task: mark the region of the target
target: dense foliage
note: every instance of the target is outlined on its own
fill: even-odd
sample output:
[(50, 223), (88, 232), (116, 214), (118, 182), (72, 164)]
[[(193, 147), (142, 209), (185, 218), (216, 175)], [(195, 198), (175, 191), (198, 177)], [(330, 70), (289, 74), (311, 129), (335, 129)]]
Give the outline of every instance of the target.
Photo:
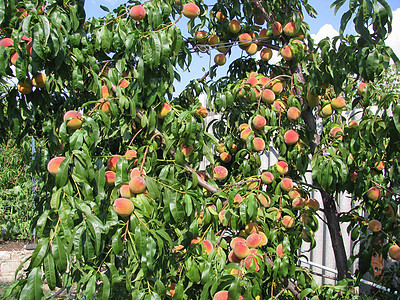
[[(232, 0), (229, 6), (222, 0), (209, 7), (201, 1), (130, 1), (101, 18), (85, 19), (84, 0), (58, 1), (0, 1), (0, 72), (3, 85), (0, 128), (17, 141), (29, 134), (41, 141), (42, 148), (36, 152), (33, 168), (45, 183), (38, 191), (33, 222), (38, 238), (36, 248), (24, 273), (8, 291), (7, 296), (22, 299), (39, 299), (43, 297), (43, 281), (52, 289), (77, 287), (77, 298), (103, 299), (223, 299), (224, 293), (229, 293), (229, 299), (294, 298), (357, 298), (357, 288), (364, 273), (372, 272), (371, 259), (375, 252), (400, 260), (398, 207), (399, 199), (400, 104), (398, 93), (377, 88), (373, 82), (381, 78), (391, 59), (398, 64), (398, 59), (384, 41), (391, 29), (392, 13), (386, 1), (353, 0), (341, 21), (341, 35), (332, 40), (325, 39), (316, 44), (310, 36), (302, 15), (316, 13), (306, 0)], [(319, 227), (318, 213), (325, 215), (331, 236), (340, 283), (336, 286), (317, 286), (310, 271), (299, 266), (300, 247), (315, 248), (314, 233)], [(191, 82), (179, 96), (173, 97), (175, 81), (184, 76), (194, 51), (222, 52), (205, 76)], [(361, 250), (346, 254), (339, 225), (348, 221), (348, 231)], [(344, 190), (352, 194), (352, 210), (338, 215), (335, 200)], [(279, 153), (278, 163), (264, 167), (262, 154), (268, 152), (269, 146)], [(225, 77), (215, 79), (215, 70), (226, 60), (231, 65)], [(344, 36), (343, 32), (350, 20), (354, 21), (357, 36)], [(275, 64), (268, 63), (270, 51), (278, 51), (283, 60)], [(176, 22), (186, 22), (191, 38), (185, 38)], [(359, 258), (357, 274), (348, 274), (348, 264)], [(321, 193), (322, 204), (310, 196), (313, 190)], [(209, 123), (205, 118), (210, 111), (220, 116)], [(238, 46), (247, 54), (238, 58), (234, 54)], [(398, 262), (386, 273), (394, 275), (399, 269)], [(207, 108), (202, 107), (199, 98), (206, 94)], [(337, 11), (345, 2), (336, 0), (333, 5)], [(254, 54), (260, 50), (263, 59), (256, 60)], [(5, 85), (12, 80), (19, 82), (14, 86)], [(322, 132), (317, 131), (317, 122), (322, 123)], [(311, 168), (312, 180), (306, 180)]]

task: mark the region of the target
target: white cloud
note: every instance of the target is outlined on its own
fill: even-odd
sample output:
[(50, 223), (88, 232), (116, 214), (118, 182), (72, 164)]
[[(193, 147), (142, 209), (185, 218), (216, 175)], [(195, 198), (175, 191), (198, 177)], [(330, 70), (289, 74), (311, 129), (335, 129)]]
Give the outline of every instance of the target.
[(386, 41), (386, 45), (390, 46), (399, 58), (400, 58), (400, 7), (393, 12), (392, 29), (392, 31), (387, 40)]
[(339, 32), (335, 30), (331, 24), (324, 24), (320, 29), (317, 34), (311, 34), (311, 36), (314, 40), (316, 44), (317, 43), (323, 39), (327, 37), (331, 39), (334, 37), (339, 35)]

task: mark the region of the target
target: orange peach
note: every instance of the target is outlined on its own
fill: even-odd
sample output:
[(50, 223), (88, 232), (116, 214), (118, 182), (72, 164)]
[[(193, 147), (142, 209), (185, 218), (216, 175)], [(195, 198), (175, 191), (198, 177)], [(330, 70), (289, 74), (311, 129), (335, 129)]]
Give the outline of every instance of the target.
[(288, 171), (288, 165), (286, 161), (281, 160), (276, 163), (276, 168), (280, 175), (285, 175)]
[(45, 85), (46, 79), (46, 75), (43, 73), (38, 73), (33, 77), (32, 82), (32, 83), (35, 87), (39, 88), (43, 88)]
[(224, 54), (220, 53), (221, 54), (217, 54), (214, 58), (214, 60), (215, 64), (221, 66), (225, 64), (226, 62), (226, 58)]
[(283, 217), (281, 221), (282, 225), (287, 228), (292, 228), (294, 226), (295, 222), (294, 218), (288, 215), (287, 215), (283, 216)]
[(286, 144), (291, 145), (292, 145), (298, 142), (299, 138), (299, 137), (298, 133), (294, 130), (290, 129), (292, 130), (288, 130), (284, 135), (284, 140)]
[(252, 142), (254, 151), (258, 152), (263, 151), (264, 151), (265, 147), (265, 141), (261, 138), (258, 137), (254, 138)]
[(110, 157), (107, 161), (107, 168), (111, 171), (116, 171), (117, 161), (122, 157), (120, 156), (114, 156)]
[(284, 191), (289, 191), (294, 187), (293, 182), (291, 178), (285, 177), (287, 178), (283, 178), (280, 183), (281, 189)]
[(284, 26), (283, 31), (285, 34), (285, 35), (290, 36), (290, 37), (295, 36), (298, 31), (295, 27), (295, 23), (291, 21), (292, 22), (289, 22)]
[(269, 61), (272, 57), (272, 50), (269, 48), (263, 48), (260, 53), (261, 59), (263, 61)]
[(141, 5), (135, 5), (130, 9), (130, 13), (129, 13), (131, 18), (137, 21), (143, 20), (146, 14), (146, 12), (143, 6)]
[(183, 15), (190, 19), (194, 19), (198, 16), (200, 15), (200, 9), (195, 3), (191, 2), (187, 3), (183, 6)]
[(263, 76), (258, 79), (258, 84), (262, 86), (266, 85), (270, 80), (270, 78), (265, 76)]
[(247, 123), (243, 123), (239, 125), (238, 129), (241, 133), (244, 129), (250, 128), (250, 127)]
[(129, 186), (132, 193), (134, 194), (138, 194), (143, 193), (146, 189), (146, 183), (144, 178), (140, 176), (134, 176), (129, 182)]
[(130, 177), (131, 179), (136, 176), (140, 176), (144, 177), (146, 176), (146, 172), (142, 169), (142, 171), (140, 171), (140, 168), (135, 168), (131, 170), (130, 173)]
[(260, 245), (262, 240), (261, 236), (257, 233), (251, 233), (246, 239), (246, 243), (249, 248), (256, 248)]
[(17, 85), (18, 91), (23, 94), (26, 95), (31, 93), (32, 91), (32, 85), (31, 81), (27, 80), (23, 81), (20, 81)]
[(341, 97), (336, 97), (338, 98), (333, 98), (331, 104), (333, 109), (338, 110), (339, 110), (345, 107), (346, 105), (346, 101)]
[(166, 102), (164, 102), (162, 107), (160, 111), (157, 115), (160, 119), (164, 119), (166, 116), (170, 111), (171, 110), (171, 106)]
[(199, 106), (196, 111), (196, 113), (197, 113), (204, 118), (206, 118), (208, 116), (208, 112), (207, 108), (203, 107), (204, 106)]
[(258, 82), (257, 78), (251, 76), (251, 78), (250, 76), (247, 80), (247, 84), (248, 83), (252, 86), (254, 87), (255, 86), (259, 83)]
[(251, 254), (247, 256), (244, 261), (244, 264), (247, 269), (249, 269), (254, 265), (256, 271), (259, 271), (260, 268), (258, 263), (254, 255), (252, 254)]
[(377, 232), (381, 231), (382, 227), (382, 225), (380, 221), (373, 219), (374, 220), (370, 220), (368, 224), (368, 228), (373, 232)]
[(129, 184), (125, 184), (120, 187), (120, 194), (122, 198), (129, 198), (134, 197), (134, 194), (130, 191)]
[(284, 60), (288, 61), (293, 59), (293, 52), (289, 45), (285, 45), (281, 50), (281, 55), (284, 59)]
[(229, 163), (231, 161), (232, 157), (229, 153), (225, 152), (221, 153), (220, 156), (221, 161), (223, 161), (225, 163)]
[(228, 174), (228, 170), (224, 167), (222, 166), (218, 166), (213, 169), (213, 175), (215, 180), (217, 180), (221, 181), (227, 178)]
[(240, 237), (235, 237), (231, 240), (230, 245), (231, 249), (233, 249), (234, 248), (236, 243), (240, 241), (241, 242), (245, 242), (246, 240), (244, 238)]
[(274, 175), (270, 172), (263, 172), (261, 176), (261, 179), (264, 184), (268, 184), (272, 183), (274, 179)]
[(109, 114), (111, 113), (111, 105), (110, 101), (106, 100), (105, 102), (104, 99), (101, 99), (99, 102), (101, 103), (100, 108), (101, 111), (108, 115)]
[(258, 130), (263, 129), (263, 128), (266, 124), (266, 120), (264, 116), (260, 115), (256, 115), (253, 120), (252, 122), (253, 126), (254, 129)]
[(229, 23), (228, 28), (231, 33), (235, 34), (239, 32), (240, 32), (241, 28), (241, 25), (239, 21), (235, 20), (231, 20)]
[(134, 209), (134, 206), (132, 201), (128, 199), (124, 198), (119, 198), (115, 200), (113, 206), (114, 211), (120, 216), (123, 217), (127, 217), (131, 215)]
[(223, 142), (220, 142), (218, 147), (217, 145), (216, 148), (215, 148), (217, 152), (221, 154), (221, 153), (225, 152), (225, 147)]
[[(220, 291), (218, 292), (217, 292), (214, 296), (212, 300), (229, 300), (229, 296), (228, 291)], [(241, 296), (237, 299), (239, 300), (243, 300), (243, 297)]]
[(375, 166), (375, 170), (379, 171), (380, 172), (381, 170), (382, 172), (385, 167), (385, 165), (383, 161), (380, 161), (376, 163)]
[(261, 42), (268, 37), (267, 33), (267, 29), (265, 28), (264, 28), (260, 30), (258, 34), (258, 39), (261, 40)]
[(283, 84), (279, 81), (275, 80), (272, 84), (271, 89), (276, 95), (278, 95), (282, 93), (283, 89)]
[(270, 204), (270, 201), (269, 196), (265, 196), (264, 194), (260, 193), (259, 193), (257, 197), (260, 202), (264, 207), (268, 208)]
[(50, 174), (54, 176), (56, 176), (56, 175), (61, 163), (66, 157), (60, 156), (62, 157), (55, 157), (50, 160), (47, 165), (47, 169)]
[(168, 290), (172, 297), (173, 296), (175, 295), (176, 283), (170, 283), (172, 284), (168, 285)]
[(201, 30), (196, 33), (196, 40), (201, 44), (205, 44), (207, 41), (207, 35), (208, 35), (206, 31)]
[(392, 245), (389, 249), (389, 255), (393, 260), (398, 261), (400, 260), (400, 247), (397, 245)]
[(248, 256), (249, 252), (249, 248), (245, 242), (239, 241), (237, 242), (236, 242), (234, 247), (233, 250), (235, 255), (240, 259), (242, 259)]
[(296, 107), (290, 107), (287, 111), (287, 116), (290, 121), (295, 121), (300, 117), (301, 113), (301, 111)]
[(206, 250), (206, 253), (209, 254), (210, 254), (210, 253), (213, 249), (214, 248), (211, 242), (207, 240), (203, 240), (202, 243)]
[(129, 81), (124, 78), (119, 82), (118, 86), (124, 88), (128, 87), (130, 83)]
[(305, 203), (306, 205), (314, 211), (315, 211), (315, 212), (319, 210), (320, 208), (319, 202), (315, 199), (314, 198), (310, 198), (305, 201)]
[(355, 128), (359, 125), (357, 121), (353, 120), (352, 120), (348, 123), (348, 127)]
[(245, 129), (241, 132), (240, 137), (243, 141), (246, 141), (249, 135), (253, 132), (250, 128), (247, 128)]
[(231, 262), (238, 263), (242, 260), (240, 259), (235, 255), (233, 250), (231, 250), (228, 255), (228, 260)]
[(274, 36), (278, 36), (282, 34), (283, 29), (281, 23), (277, 21), (275, 21), (272, 26), (272, 32)]
[(112, 171), (106, 171), (105, 174), (106, 180), (106, 184), (110, 186), (114, 186), (115, 184), (115, 179), (116, 173)]
[(245, 47), (247, 48), (252, 42), (252, 38), (250, 34), (246, 33), (243, 33), (239, 35), (239, 44), (241, 47)]
[(264, 91), (262, 93), (262, 100), (264, 103), (271, 104), (275, 101), (276, 97), (276, 94), (270, 89), (264, 89)]
[(381, 192), (379, 188), (380, 187), (375, 186), (373, 187), (371, 187), (367, 192), (367, 196), (369, 200), (374, 201), (378, 201), (381, 196)]
[(64, 123), (67, 119), (71, 118), (73, 119), (68, 120), (66, 126), (72, 129), (77, 129), (81, 128), (82, 124), (82, 118), (81, 120), (82, 114), (74, 110), (70, 110), (65, 113), (63, 117)]

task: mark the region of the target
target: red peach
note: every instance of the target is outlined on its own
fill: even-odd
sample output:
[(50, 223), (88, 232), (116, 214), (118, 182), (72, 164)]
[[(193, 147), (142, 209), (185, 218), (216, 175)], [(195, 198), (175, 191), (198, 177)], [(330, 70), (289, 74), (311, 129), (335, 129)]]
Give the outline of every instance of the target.
[(162, 107), (160, 111), (157, 115), (160, 119), (164, 119), (169, 112), (170, 112), (171, 108), (171, 106), (166, 102), (164, 102)]
[(211, 45), (215, 45), (220, 43), (220, 39), (219, 36), (215, 35), (216, 34), (211, 34), (208, 39), (208, 43)]
[(106, 180), (106, 184), (110, 186), (114, 186), (115, 184), (115, 179), (116, 173), (112, 171), (107, 171), (105, 172)]
[(250, 269), (252, 266), (253, 265), (255, 266), (255, 270), (258, 271), (259, 271), (260, 268), (258, 263), (254, 255), (251, 254), (247, 256), (244, 261), (244, 264), (247, 269)]
[(240, 259), (235, 255), (233, 250), (232, 249), (228, 255), (228, 260), (231, 262), (238, 263), (242, 260)]
[(50, 160), (47, 165), (47, 169), (50, 174), (54, 176), (56, 176), (56, 175), (61, 163), (66, 157), (60, 156), (62, 157), (55, 157)]
[(302, 208), (305, 204), (305, 202), (303, 198), (299, 197), (298, 197), (292, 200), (292, 207), (296, 209), (298, 209)]
[(236, 243), (240, 241), (241, 242), (245, 242), (246, 240), (244, 238), (240, 237), (235, 237), (231, 240), (230, 245), (231, 249), (233, 249), (234, 248)]
[(228, 171), (225, 167), (221, 166), (216, 166), (213, 171), (213, 175), (215, 180), (222, 180), (226, 179), (228, 175)]
[(10, 38), (4, 38), (0, 40), (0, 47), (1, 45), (4, 46), (6, 48), (12, 46), (13, 46), (14, 43), (12, 39)]
[(205, 44), (207, 41), (207, 35), (208, 35), (206, 31), (201, 30), (196, 33), (196, 40), (201, 44)]
[(258, 224), (255, 222), (252, 222), (248, 223), (245, 227), (245, 232), (249, 235), (253, 233), (258, 233)]
[(221, 153), (225, 152), (225, 147), (223, 142), (220, 142), (218, 147), (217, 145), (216, 147), (216, 151), (221, 154)]
[(137, 152), (135, 150), (131, 149), (127, 149), (124, 155), (124, 157), (128, 160), (130, 160), (134, 158), (137, 158)]
[(296, 189), (292, 189), (288, 194), (291, 200), (293, 200), (299, 197), (301, 197), (301, 196), (300, 192)]
[(287, 177), (285, 178), (283, 178), (280, 183), (281, 189), (284, 191), (290, 191), (293, 187), (293, 183), (292, 179), (291, 179)]
[(317, 200), (313, 198), (310, 198), (306, 200), (305, 204), (314, 211), (315, 211), (315, 212), (319, 210), (320, 208), (319, 202)]
[(187, 159), (187, 157), (189, 157), (192, 152), (194, 148), (194, 146), (192, 145), (188, 147), (184, 147), (182, 144), (181, 149), (181, 151)]
[(295, 27), (295, 23), (293, 22), (289, 22), (284, 26), (283, 30), (285, 34), (285, 35), (290, 36), (290, 37), (295, 36), (298, 31)]
[(183, 7), (183, 15), (190, 19), (193, 19), (200, 15), (200, 9), (195, 3), (189, 2), (190, 3), (186, 3)]
[(358, 86), (357, 91), (359, 95), (362, 95), (364, 88), (368, 86), (369, 85), (365, 82), (361, 82)]
[(343, 133), (344, 133), (342, 128), (338, 126), (334, 127), (330, 130), (330, 133), (331, 137), (336, 138), (342, 138)]
[(279, 244), (276, 249), (277, 256), (281, 257), (284, 256), (283, 248), (283, 244)]
[(239, 204), (243, 201), (243, 197), (241, 195), (237, 194), (236, 194), (233, 200), (234, 202)]
[(66, 126), (72, 129), (77, 129), (81, 128), (82, 124), (82, 119), (81, 121), (82, 114), (74, 110), (70, 110), (65, 113), (63, 117), (64, 123), (67, 119), (72, 118), (67, 122)]
[(130, 173), (130, 177), (131, 179), (136, 176), (140, 176), (145, 177), (146, 175), (146, 173), (143, 168), (141, 172), (140, 169), (141, 168), (135, 168), (131, 170)]
[(143, 193), (146, 189), (146, 183), (144, 178), (140, 176), (134, 176), (129, 182), (129, 186), (132, 193), (134, 194), (138, 194)]
[(289, 45), (285, 45), (281, 50), (281, 55), (284, 59), (284, 60), (288, 61), (293, 59), (293, 52)]
[(287, 111), (287, 116), (290, 121), (295, 121), (300, 117), (301, 113), (301, 111), (296, 107), (290, 107)]
[(272, 50), (269, 48), (263, 48), (260, 53), (261, 59), (263, 61), (269, 61), (272, 57)]
[(10, 60), (13, 65), (16, 65), (17, 60), (19, 56), (20, 55), (16, 52), (14, 52), (11, 57)]
[(264, 232), (259, 232), (259, 234), (261, 237), (261, 242), (260, 247), (263, 246), (267, 245), (268, 241), (268, 239)]
[(30, 94), (32, 91), (32, 85), (31, 81), (27, 80), (23, 81), (21, 81), (17, 84), (17, 88), (19, 92), (25, 95)]
[(270, 172), (263, 172), (261, 176), (261, 179), (264, 184), (268, 184), (272, 183), (274, 179), (274, 175)]
[(292, 145), (298, 142), (299, 138), (299, 136), (297, 132), (291, 129), (292, 130), (288, 130), (284, 135), (284, 140), (286, 144), (291, 145)]
[(202, 243), (204, 246), (206, 250), (206, 254), (207, 252), (208, 256), (213, 249), (213, 246), (211, 242), (207, 240), (203, 240)]
[(127, 217), (131, 215), (134, 209), (134, 207), (133, 203), (129, 199), (123, 198), (119, 198), (115, 200), (113, 206), (114, 211), (120, 216), (123, 217)]
[(264, 207), (268, 208), (270, 204), (270, 201), (269, 196), (265, 196), (264, 194), (260, 193), (259, 193), (257, 197), (260, 202)]
[(117, 161), (122, 157), (120, 156), (114, 156), (110, 157), (107, 161), (107, 168), (111, 171), (116, 171)]
[(225, 14), (221, 11), (217, 11), (215, 15), (218, 21), (221, 22), (225, 21), (226, 19), (226, 18)]
[(239, 46), (244, 47), (248, 48), (247, 47), (252, 43), (252, 38), (250, 34), (246, 33), (241, 33), (243, 34), (239, 35)]
[(130, 17), (135, 20), (138, 21), (143, 20), (146, 14), (146, 12), (143, 6), (141, 5), (134, 5), (130, 10)]
[(276, 168), (280, 175), (285, 175), (288, 171), (288, 165), (286, 161), (281, 160), (276, 163)]
[(221, 66), (225, 64), (226, 62), (226, 58), (224, 54), (220, 53), (221, 54), (217, 54), (214, 58), (214, 60), (215, 64)]

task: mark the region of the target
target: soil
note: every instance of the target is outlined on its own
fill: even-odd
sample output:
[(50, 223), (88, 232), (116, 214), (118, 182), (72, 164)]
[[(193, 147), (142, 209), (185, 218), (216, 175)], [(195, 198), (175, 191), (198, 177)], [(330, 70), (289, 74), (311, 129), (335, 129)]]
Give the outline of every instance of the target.
[(27, 240), (21, 240), (17, 241), (0, 241), (0, 251), (7, 251), (20, 250), (24, 250), (26, 245), (33, 243), (33, 241)]

